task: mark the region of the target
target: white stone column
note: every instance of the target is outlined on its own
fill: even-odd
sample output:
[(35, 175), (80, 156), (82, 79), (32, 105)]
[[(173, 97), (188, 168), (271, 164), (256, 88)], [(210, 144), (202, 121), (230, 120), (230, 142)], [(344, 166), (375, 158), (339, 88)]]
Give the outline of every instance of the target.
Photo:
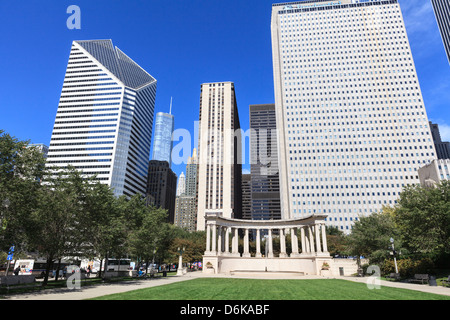
[(212, 254), (217, 255), (216, 244), (217, 246), (216, 232), (217, 227), (214, 223), (214, 225), (212, 225), (212, 240), (211, 238), (212, 246)]
[(304, 226), (305, 238), (305, 253), (309, 254), (310, 252), (310, 246), (309, 235), (309, 231), (307, 226)]
[(238, 228), (234, 228), (234, 233), (232, 241), (232, 255), (235, 256), (239, 257), (240, 256), (239, 252), (238, 241)]
[(311, 226), (308, 226), (308, 236), (310, 244), (310, 251), (311, 253), (315, 253), (314, 242), (314, 237)]
[(320, 226), (317, 222), (314, 227), (315, 227), (316, 244), (316, 251), (317, 253), (321, 253), (322, 252), (320, 238), (320, 229), (319, 231)]
[(305, 230), (303, 226), (300, 228), (301, 234), (301, 240), (302, 254), (306, 254), (307, 253), (307, 249), (305, 248), (307, 248), (306, 243)]
[(222, 253), (222, 226), (218, 226), (218, 232), (217, 249), (217, 255), (221, 255)]
[(230, 253), (229, 238), (231, 231), (231, 227), (227, 227), (225, 233), (226, 231), (225, 238), (225, 247), (224, 254), (229, 255)]
[(280, 253), (279, 257), (286, 257), (286, 250), (285, 235), (285, 231), (282, 227), (280, 230), (279, 228), (280, 238)]
[(322, 238), (323, 248), (323, 252), (328, 253), (327, 243), (326, 232), (326, 228), (325, 223), (323, 223), (321, 224), (322, 232)]
[(245, 229), (244, 240), (244, 251), (242, 257), (250, 257), (249, 246), (249, 229), (247, 228)]
[(211, 251), (211, 228), (210, 224), (207, 224), (206, 233), (206, 249), (205, 254), (209, 254)]
[(268, 242), (269, 240), (268, 246), (269, 244), (268, 258), (273, 258), (273, 251), (272, 234), (272, 229), (268, 229)]
[(297, 229), (295, 228), (291, 228), (291, 244), (292, 250), (291, 257), (294, 257), (299, 254), (298, 248), (298, 244)]
[(255, 257), (262, 257), (261, 250), (260, 232), (260, 230), (258, 227), (256, 230), (256, 253)]

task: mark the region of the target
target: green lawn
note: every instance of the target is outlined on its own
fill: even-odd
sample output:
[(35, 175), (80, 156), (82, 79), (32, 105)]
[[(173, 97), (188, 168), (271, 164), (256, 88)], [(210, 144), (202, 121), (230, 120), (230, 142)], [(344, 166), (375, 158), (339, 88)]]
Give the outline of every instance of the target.
[(383, 286), (379, 289), (369, 290), (365, 284), (336, 279), (300, 280), (268, 280), (246, 279), (208, 278), (201, 278), (171, 284), (100, 297), (95, 300), (450, 300), (450, 296), (445, 296)]

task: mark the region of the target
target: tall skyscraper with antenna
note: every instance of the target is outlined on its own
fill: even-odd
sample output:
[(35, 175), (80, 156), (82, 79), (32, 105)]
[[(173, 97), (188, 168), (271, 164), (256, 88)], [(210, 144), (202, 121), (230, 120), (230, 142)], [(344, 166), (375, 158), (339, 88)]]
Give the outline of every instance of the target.
[(165, 161), (169, 163), (169, 166), (171, 166), (171, 156), (173, 145), (172, 136), (174, 129), (174, 117), (171, 113), (172, 107), (172, 97), (171, 99), (170, 108), (169, 113), (160, 112), (156, 114), (155, 123), (155, 130), (152, 160)]

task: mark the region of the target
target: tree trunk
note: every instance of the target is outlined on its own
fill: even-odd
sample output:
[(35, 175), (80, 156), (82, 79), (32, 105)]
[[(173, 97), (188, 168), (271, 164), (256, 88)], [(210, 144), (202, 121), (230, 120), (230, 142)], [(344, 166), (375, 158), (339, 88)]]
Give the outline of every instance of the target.
[(102, 272), (103, 260), (104, 259), (100, 258), (100, 266), (98, 272), (98, 278), (101, 278), (102, 276)]
[(58, 263), (56, 270), (55, 281), (58, 281), (59, 277), (59, 272), (61, 264), (61, 258), (59, 258)]
[(47, 259), (46, 266), (46, 270), (44, 279), (43, 284), (42, 286), (46, 286), (48, 282), (49, 275), (50, 269), (51, 266), (53, 261), (53, 257), (51, 256), (50, 255)]
[(105, 256), (105, 264), (103, 277), (105, 277), (106, 273), (108, 269), (108, 253), (106, 253)]

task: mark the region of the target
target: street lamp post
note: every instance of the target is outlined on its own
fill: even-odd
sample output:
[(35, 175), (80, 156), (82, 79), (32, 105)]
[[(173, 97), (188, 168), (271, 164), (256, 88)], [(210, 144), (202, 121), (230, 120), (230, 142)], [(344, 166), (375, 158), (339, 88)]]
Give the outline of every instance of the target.
[(394, 258), (395, 270), (398, 275), (398, 270), (396, 258), (396, 254), (394, 244), (394, 240), (391, 236), (390, 241), (392, 245), (392, 253)]
[(182, 260), (182, 255), (185, 250), (185, 246), (181, 251), (180, 249), (178, 246), (179, 260), (177, 272), (177, 275), (183, 275)]

